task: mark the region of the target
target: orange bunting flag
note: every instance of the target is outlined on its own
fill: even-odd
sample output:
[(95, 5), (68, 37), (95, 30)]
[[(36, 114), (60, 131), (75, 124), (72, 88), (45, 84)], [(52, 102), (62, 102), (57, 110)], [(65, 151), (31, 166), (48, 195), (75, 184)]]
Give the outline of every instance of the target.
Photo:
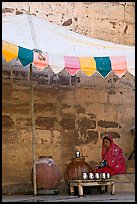
[(33, 64), (36, 66), (39, 71), (41, 71), (46, 67), (48, 66), (48, 60), (49, 62), (48, 58), (48, 54), (46, 53), (42, 53), (34, 52), (34, 57)]
[(110, 57), (112, 69), (115, 74), (120, 78), (126, 73), (127, 69), (127, 65), (126, 58), (123, 56), (110, 56), (109, 59)]

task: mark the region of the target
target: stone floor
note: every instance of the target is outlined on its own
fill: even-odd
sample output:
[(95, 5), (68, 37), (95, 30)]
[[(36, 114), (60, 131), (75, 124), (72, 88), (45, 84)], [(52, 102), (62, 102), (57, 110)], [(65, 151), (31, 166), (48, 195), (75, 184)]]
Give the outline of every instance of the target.
[(85, 195), (82, 197), (80, 197), (76, 195), (75, 196), (69, 195), (60, 195), (62, 194), (54, 195), (36, 195), (38, 196), (32, 195), (11, 195), (7, 196), (7, 195), (2, 196), (2, 202), (135, 202), (135, 193), (131, 192), (122, 193), (122, 192), (117, 193), (114, 195), (112, 195), (108, 192), (101, 194), (100, 193), (96, 194), (89, 194)]

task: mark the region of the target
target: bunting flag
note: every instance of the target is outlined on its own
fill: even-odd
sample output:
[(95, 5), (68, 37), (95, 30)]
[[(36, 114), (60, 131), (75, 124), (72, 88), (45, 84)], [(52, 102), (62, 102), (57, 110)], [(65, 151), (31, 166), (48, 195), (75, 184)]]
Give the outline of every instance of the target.
[(69, 73), (71, 75), (75, 75), (80, 69), (80, 62), (78, 57), (74, 57), (64, 56), (65, 64), (65, 68)]
[(13, 59), (18, 57), (18, 46), (14, 45), (14, 44), (3, 41), (2, 42), (2, 53), (5, 58), (6, 62), (8, 62), (12, 60), (13, 60)]
[(25, 67), (26, 66), (33, 62), (33, 50), (30, 50), (19, 46), (19, 49), (18, 58), (23, 66)]
[(39, 71), (41, 71), (48, 66), (50, 66), (54, 73), (57, 74), (65, 68), (69, 73), (69, 74), (73, 76), (74, 75), (80, 70), (81, 70), (88, 76), (90, 76), (94, 74), (94, 72), (98, 71), (101, 76), (105, 78), (108, 74), (112, 71), (120, 78), (125, 74), (128, 69), (127, 68), (127, 64), (126, 57), (124, 56), (117, 56), (97, 57), (79, 57), (65, 56), (57, 55), (49, 53), (44, 53), (35, 51), (36, 49), (32, 50), (18, 46), (8, 42), (4, 41), (2, 41), (2, 53), (6, 61), (8, 62), (14, 59), (14, 58), (18, 58), (24, 67), (30, 64), (31, 63), (33, 63)]
[(127, 69), (127, 65), (126, 60), (124, 56), (110, 56), (111, 63), (113, 72), (120, 78), (126, 73)]
[(53, 54), (49, 53), (48, 52), (49, 64), (49, 65), (55, 74), (57, 74), (64, 69), (65, 65), (65, 64), (63, 56)]
[(96, 60), (95, 62), (94, 57), (80, 57), (80, 64), (81, 70), (83, 70), (85, 72), (87, 76), (91, 76), (93, 73), (94, 75), (94, 73), (96, 70)]
[(94, 58), (96, 62), (96, 68), (97, 70), (101, 75), (102, 76), (105, 78), (109, 73), (112, 69), (111, 68), (111, 62), (109, 57), (94, 57)]
[(40, 54), (42, 53), (34, 52), (34, 57), (33, 64), (36, 66), (39, 71), (41, 71), (46, 67), (47, 67), (49, 62), (48, 58), (48, 54), (46, 53)]

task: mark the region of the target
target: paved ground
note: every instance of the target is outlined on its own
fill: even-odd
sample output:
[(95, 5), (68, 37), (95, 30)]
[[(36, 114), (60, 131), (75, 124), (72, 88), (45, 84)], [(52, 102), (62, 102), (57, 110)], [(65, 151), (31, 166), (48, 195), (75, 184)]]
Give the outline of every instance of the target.
[(114, 195), (112, 195), (108, 192), (101, 194), (90, 194), (86, 195), (83, 197), (74, 196), (70, 195), (59, 195), (61, 194), (55, 195), (36, 195), (38, 196), (30, 195), (18, 195), (2, 196), (2, 202), (135, 202), (135, 193), (131, 192), (122, 192), (117, 193)]

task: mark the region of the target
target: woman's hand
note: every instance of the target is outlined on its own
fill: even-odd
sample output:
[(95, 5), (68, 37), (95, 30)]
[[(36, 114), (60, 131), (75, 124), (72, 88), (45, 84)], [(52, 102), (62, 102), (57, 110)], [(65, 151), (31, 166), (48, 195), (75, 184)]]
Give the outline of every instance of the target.
[(98, 166), (98, 170), (99, 169), (103, 167), (106, 167), (107, 166), (107, 162), (108, 161), (104, 160), (103, 161), (102, 160)]
[(105, 160), (104, 159), (101, 163), (101, 167), (103, 167), (107, 166), (107, 161)]

